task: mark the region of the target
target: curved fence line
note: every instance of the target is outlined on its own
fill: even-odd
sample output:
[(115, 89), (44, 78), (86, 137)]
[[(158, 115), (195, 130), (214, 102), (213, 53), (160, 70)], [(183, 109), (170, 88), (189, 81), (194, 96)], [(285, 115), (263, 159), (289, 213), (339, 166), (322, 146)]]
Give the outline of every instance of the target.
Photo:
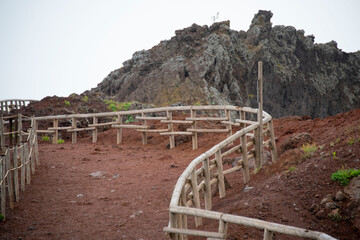
[[(227, 227), (228, 223), (239, 224), (264, 229), (264, 239), (272, 239), (273, 232), (277, 232), (316, 239), (334, 239), (326, 234), (274, 223), (211, 211), (212, 207), (212, 190), (218, 191), (220, 199), (226, 196), (226, 175), (241, 172), (245, 183), (250, 182), (249, 165), (249, 160), (253, 159), (255, 171), (263, 166), (263, 147), (270, 151), (273, 163), (277, 158), (273, 122), (271, 116), (262, 110), (262, 122), (252, 120), (257, 119), (259, 110), (246, 107), (212, 105), (210, 106), (188, 106), (170, 107), (114, 112), (33, 117), (29, 132), (30, 146), (30, 154), (23, 154), (30, 159), (15, 167), (10, 167), (7, 171), (1, 170), (2, 182), (1, 188), (5, 186), (5, 178), (9, 179), (12, 172), (27, 166), (33, 161), (31, 169), (36, 165), (34, 161), (39, 158), (31, 155), (37, 153), (37, 134), (50, 134), (53, 138), (53, 143), (57, 143), (59, 132), (69, 132), (72, 136), (72, 142), (76, 143), (78, 131), (92, 131), (93, 142), (97, 141), (98, 128), (109, 127), (117, 129), (117, 144), (122, 142), (122, 129), (134, 129), (142, 135), (142, 143), (147, 144), (147, 133), (156, 133), (169, 137), (170, 148), (175, 148), (174, 135), (188, 135), (192, 137), (193, 150), (197, 148), (197, 141), (198, 133), (206, 132), (211, 133), (227, 133), (227, 138), (193, 160), (178, 179), (171, 199), (169, 211), (169, 225), (163, 229), (170, 234), (171, 239), (187, 239), (187, 235), (191, 235), (222, 239), (226, 238)], [(195, 230), (189, 229), (188, 217), (194, 217), (194, 223), (196, 227), (202, 225), (202, 217), (219, 221), (219, 228), (217, 232)], [(237, 162), (230, 167), (225, 166), (226, 157), (231, 157), (241, 155)], [(218, 122), (216, 129), (206, 128), (200, 128), (200, 122)], [(25, 134), (18, 125), (22, 126), (20, 113), (17, 126), (19, 130), (10, 132), (8, 134)], [(38, 129), (38, 124), (43, 121), (53, 125), (44, 129)], [(19, 159), (17, 151), (28, 147), (14, 147), (13, 159)], [(163, 128), (153, 128), (151, 123), (155, 121), (167, 126)], [(179, 124), (188, 126), (185, 130), (176, 131), (174, 126)], [(1, 167), (7, 160), (8, 150), (2, 158)], [(241, 129), (233, 134), (233, 126), (239, 127)], [(80, 126), (79, 121), (86, 121), (85, 125)], [(181, 118), (172, 113), (181, 113)], [(8, 125), (13, 121), (9, 117)], [(2, 138), (1, 143), (5, 142)]]
[(25, 99), (7, 99), (3, 100), (0, 100), (0, 113), (4, 113), (9, 114), (13, 109), (18, 110), (19, 110), (23, 107), (27, 106), (29, 103), (38, 101), (39, 100)]
[[(15, 130), (11, 132), (5, 132), (4, 123), (3, 118), (0, 118), (0, 142), (1, 146), (0, 157), (0, 211), (3, 218), (6, 219), (6, 202), (8, 198), (10, 209), (14, 209), (14, 201), (19, 202), (20, 198), (20, 191), (25, 191), (25, 185), (31, 183), (31, 174), (35, 174), (35, 166), (40, 164), (38, 154), (38, 147), (36, 130), (34, 117), (31, 120), (31, 125), (27, 132), (22, 132), (21, 122), (22, 122), (21, 114), (19, 113), (17, 121), (20, 122), (20, 131)], [(14, 146), (5, 146), (4, 136), (8, 134), (11, 138), (15, 138), (16, 133), (18, 139), (20, 139), (18, 145), (16, 142)], [(22, 136), (27, 136), (26, 140), (22, 141)], [(7, 186), (8, 194), (6, 194), (6, 188)]]

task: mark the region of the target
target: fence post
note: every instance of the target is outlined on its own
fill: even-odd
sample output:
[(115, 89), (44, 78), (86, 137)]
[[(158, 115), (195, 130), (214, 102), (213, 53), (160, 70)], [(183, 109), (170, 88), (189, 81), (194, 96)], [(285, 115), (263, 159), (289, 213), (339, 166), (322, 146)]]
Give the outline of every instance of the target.
[[(92, 142), (95, 143), (97, 142), (97, 137), (98, 131), (97, 126), (94, 126), (95, 128), (92, 133), (93, 137), (92, 135), (93, 139), (92, 137)], [(98, 124), (98, 118), (94, 116), (93, 119), (93, 123), (94, 125)]]
[(19, 184), (18, 167), (18, 146), (15, 146), (13, 154), (13, 159), (14, 177), (14, 185), (15, 201), (18, 202), (19, 202), (20, 198), (19, 197)]
[[(198, 136), (196, 131), (194, 132), (193, 133), (192, 138), (192, 142), (193, 150), (197, 149), (198, 147), (198, 138), (197, 138)], [(195, 110), (191, 108), (191, 112), (190, 115), (191, 113), (191, 118), (196, 118), (196, 110)], [(197, 126), (196, 121), (197, 120), (193, 120), (192, 127), (192, 129), (196, 129)]]
[[(117, 144), (121, 144), (122, 140), (122, 128), (117, 128)], [(118, 115), (118, 124), (121, 125), (122, 125), (123, 121), (123, 116), (119, 114)]]
[(21, 191), (25, 191), (25, 143), (23, 143), (20, 149), (21, 157), (20, 155), (21, 159)]
[(210, 175), (209, 162), (209, 158), (206, 158), (203, 162), (204, 176), (205, 186), (204, 190), (205, 208), (207, 210), (211, 210), (212, 208), (211, 190)]
[(18, 136), (17, 143), (19, 146), (22, 142), (22, 115), (20, 112), (18, 115), (18, 127), (17, 132), (18, 130)]
[[(29, 184), (31, 183), (31, 178), (30, 167), (31, 169), (30, 163), (31, 165), (30, 160), (29, 151), (29, 147), (28, 143), (24, 143), (25, 151), (25, 157), (26, 173), (26, 183)], [(31, 139), (32, 129), (29, 134), (30, 134), (30, 138), (29, 138), (31, 142)]]
[[(175, 140), (174, 135), (169, 135), (170, 149), (173, 149), (175, 146)], [(167, 111), (167, 116), (168, 120), (172, 121), (170, 120), (172, 120), (172, 111)], [(168, 124), (168, 128), (169, 132), (173, 132), (173, 123), (171, 122)]]
[(1, 154), (5, 152), (5, 139), (4, 134), (5, 130), (4, 125), (3, 116), (1, 113), (0, 120), (0, 154)]
[[(146, 132), (142, 132), (142, 144), (145, 145), (147, 144), (147, 134)], [(145, 120), (147, 119), (143, 120), (143, 124), (142, 125), (146, 126), (147, 124), (147, 120)], [(145, 117), (145, 114), (143, 113), (141, 113), (142, 117)]]
[(277, 151), (275, 139), (274, 129), (273, 124), (273, 120), (271, 120), (268, 122), (268, 126), (270, 134), (270, 144), (271, 142), (270, 147), (271, 145), (270, 149), (271, 149), (272, 162), (276, 162), (277, 160)]
[(225, 184), (223, 170), (222, 159), (221, 154), (221, 150), (219, 150), (215, 153), (215, 157), (217, 168), (217, 174), (219, 190), (219, 194), (220, 198), (221, 198), (225, 197), (226, 193), (225, 192)]
[(0, 195), (1, 201), (1, 213), (5, 219), (6, 213), (6, 201), (5, 184), (5, 159), (6, 159), (4, 154), (0, 153), (1, 154), (0, 157), (0, 180), (1, 186), (0, 184), (1, 192), (1, 197)]
[[(72, 144), (75, 144), (77, 141), (77, 133), (78, 132), (74, 131), (72, 133)], [(72, 128), (75, 129), (77, 127), (76, 122), (76, 120), (73, 116), (72, 119)]]
[(36, 160), (36, 165), (39, 166), (40, 166), (39, 152), (38, 149), (38, 141), (37, 134), (38, 124), (35, 118), (33, 116), (34, 122), (33, 128), (34, 140), (34, 148)]
[(243, 167), (243, 175), (244, 183), (250, 182), (249, 181), (250, 179), (249, 168), (247, 154), (247, 141), (246, 134), (245, 134), (241, 136), (241, 149), (242, 153)]
[[(230, 137), (232, 134), (232, 125), (230, 124), (226, 124), (226, 127), (228, 131), (227, 136), (228, 137)], [(231, 121), (231, 115), (230, 110), (226, 109), (225, 110), (225, 115), (228, 119), (228, 121)]]
[(54, 119), (53, 122), (53, 127), (56, 129), (54, 129), (53, 144), (57, 144), (58, 142), (58, 134), (59, 130), (57, 129), (58, 127), (58, 119)]
[[(191, 183), (193, 196), (193, 200), (195, 208), (201, 208), (200, 201), (199, 193), (198, 188), (197, 180), (196, 169), (194, 169), (191, 173)], [(201, 226), (202, 224), (202, 219), (199, 217), (195, 217), (195, 223), (196, 227)]]
[(258, 159), (258, 165), (255, 167), (262, 167), (263, 163), (263, 68), (262, 61), (259, 61), (258, 64), (258, 110), (257, 119), (259, 123), (259, 129), (257, 135), (258, 135), (256, 139), (259, 143), (258, 144), (258, 149), (256, 153), (256, 159)]
[(10, 209), (12, 209), (14, 208), (13, 191), (12, 175), (11, 166), (10, 154), (10, 150), (8, 150), (6, 156), (6, 165), (5, 172), (8, 172), (7, 178), (8, 188), (9, 199), (10, 205)]

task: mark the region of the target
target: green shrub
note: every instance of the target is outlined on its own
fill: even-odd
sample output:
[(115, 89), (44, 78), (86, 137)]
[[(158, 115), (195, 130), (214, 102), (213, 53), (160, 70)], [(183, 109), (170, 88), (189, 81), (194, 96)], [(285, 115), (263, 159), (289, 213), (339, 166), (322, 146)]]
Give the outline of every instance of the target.
[(60, 138), (61, 139), (58, 139), (57, 143), (59, 144), (63, 144), (65, 141), (64, 140)]
[(341, 185), (344, 186), (348, 185), (349, 182), (352, 178), (360, 175), (360, 170), (352, 169), (341, 169), (331, 175), (331, 179), (334, 181), (336, 181), (340, 182)]
[(80, 100), (86, 103), (88, 102), (88, 96), (85, 96)]
[(125, 123), (130, 123), (134, 121), (134, 120), (133, 116), (129, 115), (127, 117), (127, 121), (126, 119)]
[(64, 101), (66, 106), (70, 106), (70, 102), (66, 100)]
[(313, 155), (314, 153), (318, 148), (316, 145), (316, 143), (311, 143), (313, 144), (307, 143), (305, 146), (303, 143), (302, 150), (304, 153), (303, 157), (304, 156), (306, 158), (307, 158)]
[(114, 112), (121, 111), (128, 111), (130, 106), (134, 103), (132, 102), (117, 102), (113, 100), (104, 100), (104, 102), (107, 106), (108, 109)]
[(43, 135), (41, 139), (43, 140), (41, 141), (49, 141), (50, 139), (50, 137), (46, 135)]

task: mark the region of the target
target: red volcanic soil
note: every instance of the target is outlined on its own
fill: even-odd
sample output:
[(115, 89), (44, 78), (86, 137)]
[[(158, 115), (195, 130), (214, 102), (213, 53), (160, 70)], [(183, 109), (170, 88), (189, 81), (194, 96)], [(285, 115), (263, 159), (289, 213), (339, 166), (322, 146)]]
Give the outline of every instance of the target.
[[(125, 142), (116, 146), (116, 129), (99, 133), (98, 142), (93, 144), (90, 137), (79, 138), (77, 144), (66, 143), (54, 145), (44, 142), (39, 143), (39, 152), (41, 164), (32, 177), (32, 181), (20, 195), (21, 199), (15, 206), (14, 210), (7, 209), (7, 220), (0, 223), (0, 239), (168, 239), (162, 230), (168, 223), (168, 208), (173, 189), (179, 176), (192, 160), (225, 138), (225, 135), (203, 134), (199, 139), (199, 148), (193, 152), (191, 142), (183, 143), (171, 150), (167, 149), (168, 139), (157, 134), (149, 134), (148, 145), (141, 145), (141, 134), (131, 129), (123, 131)], [(277, 163), (267, 165), (256, 174), (252, 173), (248, 191), (244, 191), (245, 186), (240, 171), (227, 178), (231, 186), (226, 193), (226, 198), (214, 201), (213, 210), (251, 217), (324, 232), (339, 239), (360, 239), (360, 233), (353, 227), (355, 219), (347, 216), (347, 206), (350, 201), (348, 196), (343, 200), (336, 203), (340, 210), (341, 220), (334, 220), (327, 216), (332, 211), (319, 204), (328, 193), (333, 195), (344, 187), (330, 179), (331, 174), (341, 168), (360, 168), (360, 108), (350, 112), (323, 119), (312, 119), (305, 117), (292, 117), (276, 119), (274, 123), (278, 152), (282, 152)], [(312, 142), (320, 148), (311, 156), (304, 159), (300, 140), (293, 145), (285, 144), (293, 135), (307, 132)], [(229, 239), (261, 239), (263, 234), (260, 230), (229, 224)], [(287, 236), (275, 234), (275, 239), (295, 239)], [(101, 170), (99, 178), (89, 175)], [(205, 226), (218, 225), (204, 221)], [(318, 205), (313, 210), (310, 205)]]

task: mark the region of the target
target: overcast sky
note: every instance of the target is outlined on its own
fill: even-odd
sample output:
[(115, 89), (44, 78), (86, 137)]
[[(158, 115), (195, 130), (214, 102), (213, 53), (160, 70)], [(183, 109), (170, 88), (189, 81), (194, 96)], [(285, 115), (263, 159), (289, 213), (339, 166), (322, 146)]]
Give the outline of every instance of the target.
[(283, 1), (259, 0), (203, 0), (151, 0), (146, 1), (142, 0), (0, 0), (0, 100), (13, 98), (30, 99), (41, 99), (47, 96), (67, 96), (74, 92), (79, 94), (96, 86), (113, 70), (122, 67), (122, 63), (131, 58), (134, 52), (157, 45), (160, 41), (169, 39), (175, 35), (175, 30), (190, 27), (193, 23), (211, 26), (213, 16), (220, 12), (218, 21), (230, 20), (231, 30), (248, 30), (253, 16), (260, 9), (273, 11), (273, 25), (289, 25), (305, 30), (306, 35), (314, 34), (316, 43), (323, 43), (335, 40), (342, 51), (353, 52), (360, 50), (360, 0), (337, 1), (333, 0), (287, 0)]

